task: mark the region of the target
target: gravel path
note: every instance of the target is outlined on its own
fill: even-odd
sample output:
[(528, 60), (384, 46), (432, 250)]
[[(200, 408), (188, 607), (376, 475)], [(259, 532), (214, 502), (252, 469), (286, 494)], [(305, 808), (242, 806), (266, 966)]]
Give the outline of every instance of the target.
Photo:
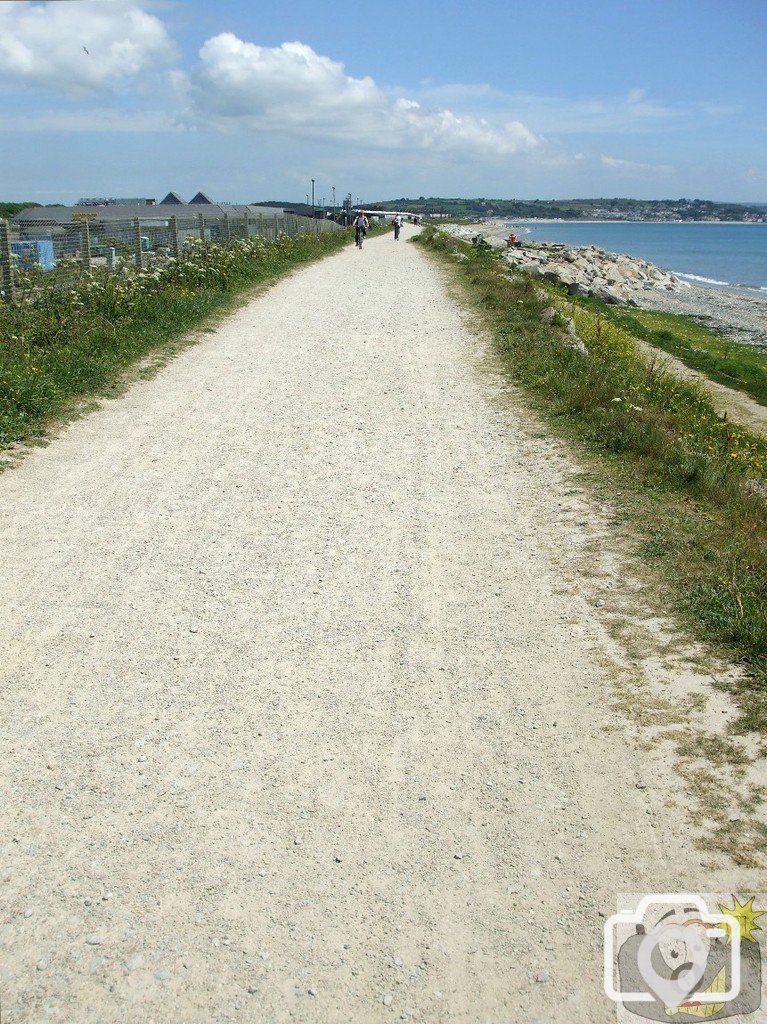
[(534, 430), (484, 360), (482, 345), (423, 253), (388, 236), (345, 251), (280, 282), (148, 381), (83, 419), (0, 478), (0, 644), (2, 649), (0, 939), (3, 1022), (66, 1022), (70, 1024), (299, 1021), (612, 1021), (613, 1009), (600, 993), (602, 919), (620, 891), (729, 890), (735, 874), (705, 872), (683, 816), (665, 806), (672, 772), (654, 755), (636, 753), (610, 700), (609, 643), (592, 606), (569, 595), (551, 551), (578, 549), (588, 525), (573, 492), (573, 469)]

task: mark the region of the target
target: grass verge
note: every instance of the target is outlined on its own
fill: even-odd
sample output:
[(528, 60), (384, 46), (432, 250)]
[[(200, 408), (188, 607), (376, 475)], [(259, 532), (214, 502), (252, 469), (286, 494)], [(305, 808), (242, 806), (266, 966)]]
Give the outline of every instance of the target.
[[(569, 322), (557, 292), (521, 274), (511, 274), (494, 252), (460, 244), (429, 228), (417, 240), (446, 264), (450, 264), (467, 297), (493, 335), (505, 371), (530, 397), (557, 432), (573, 441), (597, 463), (600, 477), (620, 498), (623, 517), (630, 522), (640, 558), (661, 586), (665, 602), (686, 619), (696, 635), (745, 667), (745, 677), (731, 689), (741, 712), (735, 730), (764, 732), (767, 725), (767, 518), (765, 504), (767, 472), (767, 441), (719, 418), (702, 388), (650, 364), (637, 353), (630, 323), (617, 323), (596, 306), (574, 308), (574, 324)], [(573, 327), (589, 351), (585, 354), (576, 348)]]
[[(767, 406), (767, 353), (716, 333), (684, 316), (665, 312), (633, 309), (629, 311), (621, 307), (603, 307), (602, 312), (614, 323), (624, 328), (634, 336), (677, 357), (689, 367), (698, 370), (713, 380), (747, 394), (760, 404)], [(577, 300), (584, 304), (594, 304), (595, 300)]]
[(85, 399), (114, 393), (126, 371), (146, 357), (171, 352), (172, 344), (194, 328), (199, 328), (213, 314), (228, 311), (246, 291), (275, 280), (296, 267), (336, 251), (349, 243), (351, 235), (342, 231), (286, 238), (269, 245), (256, 238), (223, 246), (196, 243), (179, 259), (155, 270), (137, 273), (129, 267), (121, 274), (74, 275), (73, 268), (63, 265), (52, 275), (39, 272), (16, 274), (17, 294), (12, 302), (0, 302), (0, 448), (41, 439), (54, 423), (73, 415)]

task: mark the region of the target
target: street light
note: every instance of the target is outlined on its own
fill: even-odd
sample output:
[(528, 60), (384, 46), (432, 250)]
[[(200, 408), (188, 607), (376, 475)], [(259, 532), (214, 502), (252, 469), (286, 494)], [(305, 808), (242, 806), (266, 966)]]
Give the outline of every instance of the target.
[(315, 219), (315, 180), (313, 177), (311, 180), (311, 185), (312, 187), (311, 192), (312, 200), (311, 198), (312, 212), (312, 219)]
[(336, 190), (335, 186), (332, 186), (332, 200), (333, 220), (335, 221), (336, 194)]

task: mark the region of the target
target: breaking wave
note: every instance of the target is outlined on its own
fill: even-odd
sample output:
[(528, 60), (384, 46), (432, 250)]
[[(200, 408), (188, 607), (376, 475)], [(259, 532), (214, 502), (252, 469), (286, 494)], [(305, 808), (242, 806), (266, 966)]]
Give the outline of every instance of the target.
[(703, 276), (673, 271), (672, 273), (676, 276), (685, 279), (699, 282), (709, 284), (729, 287), (733, 287), (730, 282), (710, 278)]

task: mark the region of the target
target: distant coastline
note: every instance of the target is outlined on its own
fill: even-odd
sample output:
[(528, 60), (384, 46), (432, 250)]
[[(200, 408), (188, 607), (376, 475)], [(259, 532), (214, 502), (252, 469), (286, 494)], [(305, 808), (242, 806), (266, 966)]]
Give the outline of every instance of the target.
[(450, 220), (476, 220), (485, 218), (577, 222), (664, 222), (767, 223), (767, 203), (751, 203), (679, 198), (645, 200), (615, 197), (544, 199), (457, 198), (420, 196), (416, 199), (402, 198), (366, 203), (366, 207), (413, 212), (429, 217)]

